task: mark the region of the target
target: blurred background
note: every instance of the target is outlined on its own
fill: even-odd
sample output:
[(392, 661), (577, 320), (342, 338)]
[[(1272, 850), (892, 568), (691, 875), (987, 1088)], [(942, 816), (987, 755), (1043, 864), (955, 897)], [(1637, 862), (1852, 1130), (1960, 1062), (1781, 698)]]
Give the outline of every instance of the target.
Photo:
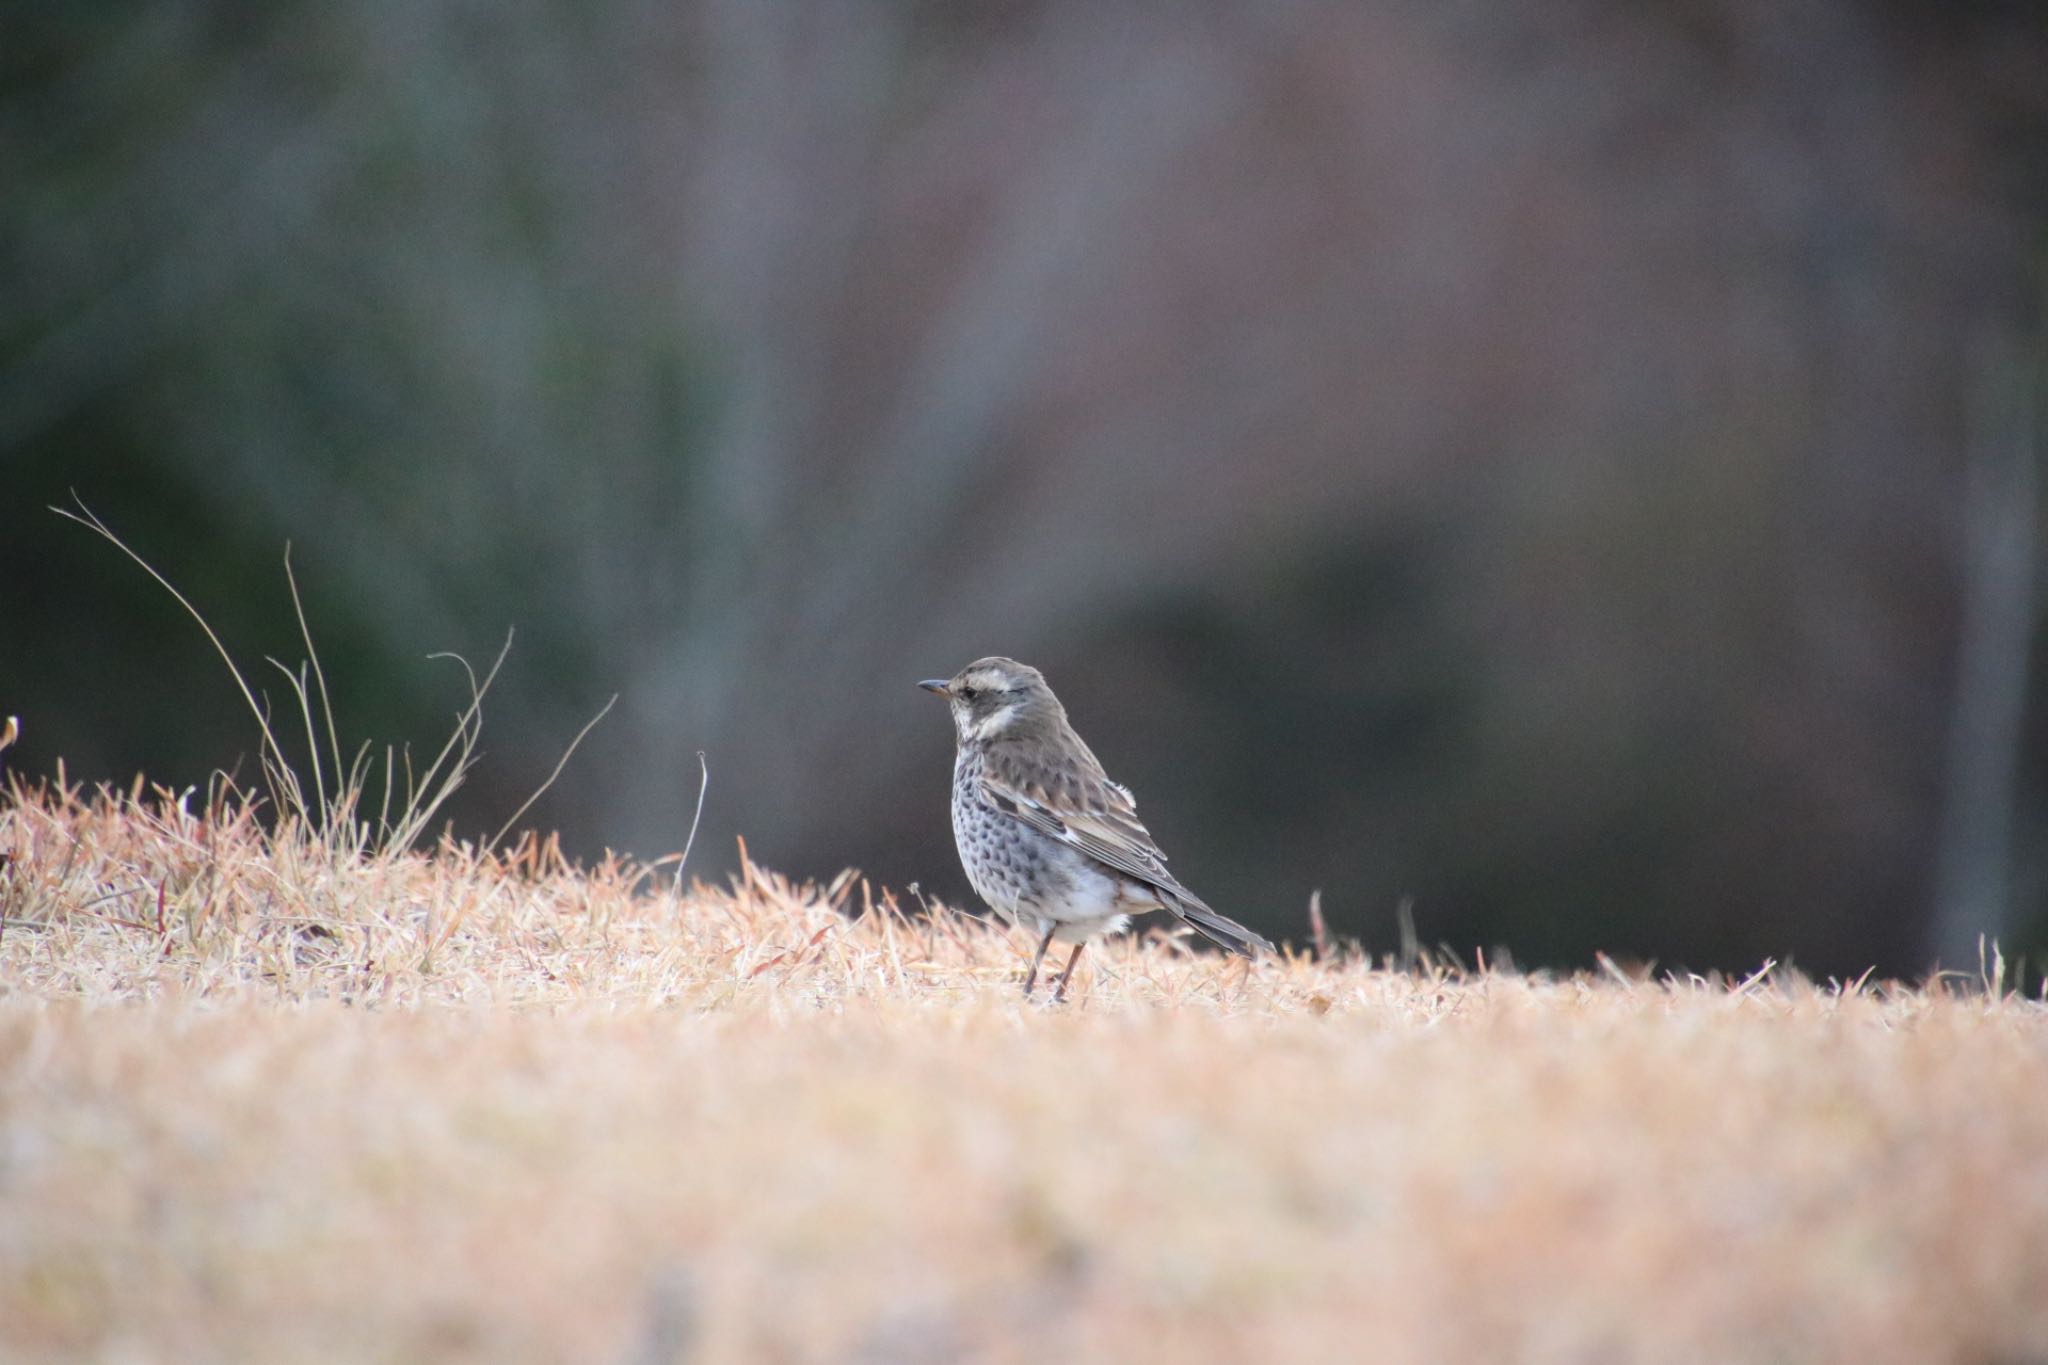
[(254, 754), (254, 727), (197, 628), (113, 547), (45, 510), (75, 493), (193, 598), (246, 666), (301, 658), (281, 561), (288, 542), (348, 738), (438, 746), (464, 693), (441, 649), (482, 661), (517, 627), (456, 828), (494, 830), (614, 692), (620, 700), (529, 818), (582, 855), (681, 848), (707, 753), (712, 779), (693, 870), (730, 868), (739, 834), (766, 866), (824, 876), (844, 865), (971, 904), (946, 825), (951, 729), (915, 681), (998, 651), (1041, 665), (1193, 888), (1268, 933), (1299, 936), (1316, 887), (1334, 931), (1388, 949), (1406, 896), (1424, 942), (1509, 948), (1523, 964), (1585, 965), (1597, 949), (1670, 967), (1746, 969), (1769, 954), (1826, 974), (1975, 964), (1980, 931), (2018, 952), (2048, 952), (2048, 687), (2027, 666), (2037, 625), (2044, 259), (2048, 261), (2048, 11), (2031, 0), (1716, 0), (1204, 4), (566, 0), (9, 4), (0, 49), (0, 711), (24, 718), (14, 771), (185, 785)]

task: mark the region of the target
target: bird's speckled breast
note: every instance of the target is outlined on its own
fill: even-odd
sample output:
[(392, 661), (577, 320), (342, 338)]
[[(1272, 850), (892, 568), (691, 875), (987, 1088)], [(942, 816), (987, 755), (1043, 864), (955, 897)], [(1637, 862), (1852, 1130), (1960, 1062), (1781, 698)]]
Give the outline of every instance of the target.
[(962, 748), (956, 756), (951, 810), (957, 849), (970, 882), (977, 894), (1008, 921), (1071, 926), (1079, 936), (1116, 929), (1128, 913), (1150, 907), (1151, 897), (1132, 894), (1144, 890), (1101, 867), (1075, 849), (1032, 828), (988, 803), (982, 795), (983, 758), (977, 749)]

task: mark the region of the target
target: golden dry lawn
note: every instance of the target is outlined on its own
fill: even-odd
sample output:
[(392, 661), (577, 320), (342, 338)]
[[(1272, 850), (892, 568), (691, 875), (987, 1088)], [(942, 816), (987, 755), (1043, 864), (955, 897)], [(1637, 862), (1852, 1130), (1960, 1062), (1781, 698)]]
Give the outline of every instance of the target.
[(1025, 1004), (1015, 993), (1026, 945), (970, 917), (910, 914), (854, 879), (810, 889), (752, 870), (735, 885), (668, 895), (667, 869), (566, 866), (546, 851), (364, 855), (146, 798), (77, 800), (16, 792), (0, 813), (0, 1357), (8, 1360), (729, 1361), (1147, 1360), (2019, 1362), (2048, 1360), (2048, 1019), (2039, 1003), (1992, 991), (1822, 987), (1782, 974), (1736, 983), (1393, 972), (1357, 959), (1227, 962), (1156, 935), (1091, 954), (1064, 1009)]

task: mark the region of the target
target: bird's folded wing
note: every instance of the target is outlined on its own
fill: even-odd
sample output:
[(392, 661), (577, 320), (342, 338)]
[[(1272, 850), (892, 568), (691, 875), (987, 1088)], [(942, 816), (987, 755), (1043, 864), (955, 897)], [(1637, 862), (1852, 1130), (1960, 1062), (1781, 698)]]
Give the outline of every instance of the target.
[(1135, 804), (1127, 790), (1112, 782), (1089, 783), (1076, 792), (1071, 785), (1055, 792), (1032, 784), (1012, 785), (984, 776), (983, 793), (991, 804), (1044, 834), (1065, 843), (1108, 866), (1194, 907), (1208, 907), (1178, 882), (1165, 867), (1165, 857), (1135, 813)]

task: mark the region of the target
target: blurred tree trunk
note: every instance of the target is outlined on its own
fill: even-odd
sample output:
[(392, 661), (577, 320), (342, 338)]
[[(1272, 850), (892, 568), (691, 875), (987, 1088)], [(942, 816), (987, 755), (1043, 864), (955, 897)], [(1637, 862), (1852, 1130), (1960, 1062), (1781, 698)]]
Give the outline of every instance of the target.
[(1964, 563), (1962, 624), (1936, 878), (1936, 901), (1929, 947), (1936, 960), (1953, 969), (1975, 963), (1982, 942), (2011, 946), (2014, 923), (2012, 851), (2017, 786), (2038, 586), (2038, 397), (2040, 377), (2038, 351), (1998, 332), (1980, 344), (1961, 538)]

